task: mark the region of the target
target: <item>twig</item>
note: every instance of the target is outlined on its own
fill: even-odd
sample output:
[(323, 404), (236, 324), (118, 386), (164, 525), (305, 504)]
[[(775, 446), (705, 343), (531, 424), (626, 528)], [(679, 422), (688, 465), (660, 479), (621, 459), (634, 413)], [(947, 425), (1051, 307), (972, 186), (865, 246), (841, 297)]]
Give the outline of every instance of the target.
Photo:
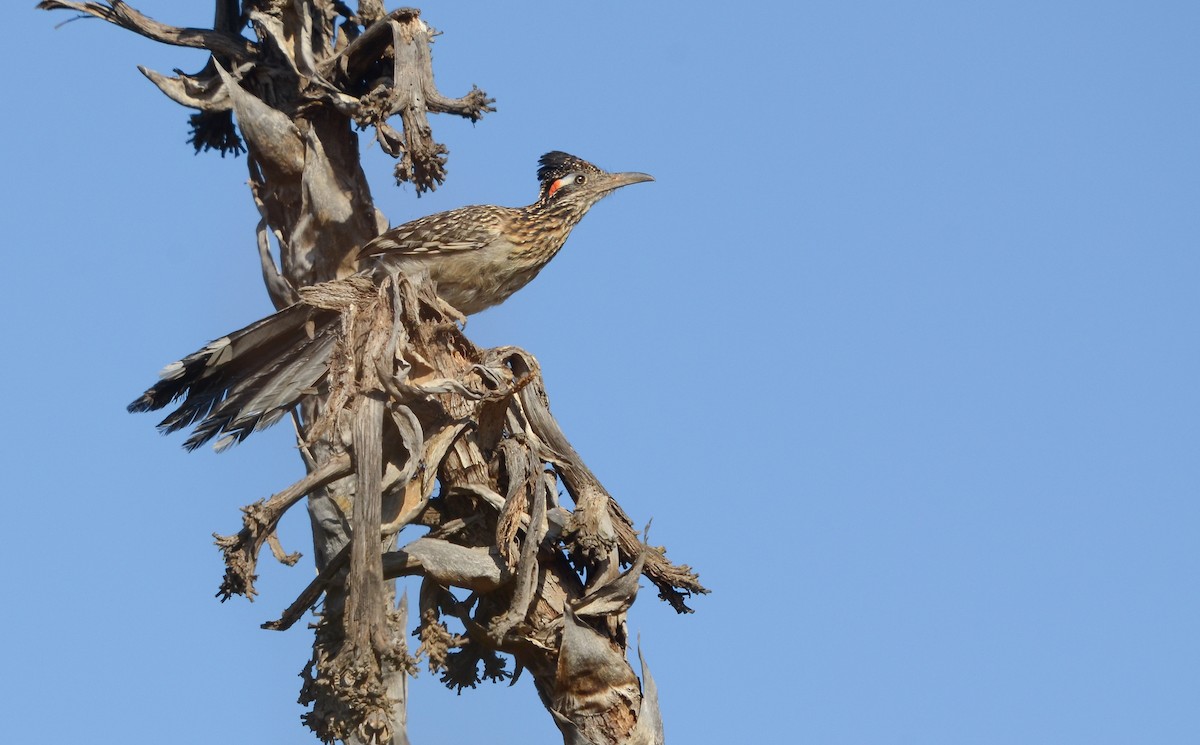
[(35, 7), (44, 10), (68, 9), (101, 19), (159, 42), (172, 45), (206, 49), (218, 54), (225, 55), (241, 64), (257, 57), (257, 49), (254, 44), (240, 35), (208, 29), (184, 28), (167, 25), (153, 20), (119, 0), (112, 0), (108, 5), (92, 2), (71, 2), (67, 0), (44, 0)]

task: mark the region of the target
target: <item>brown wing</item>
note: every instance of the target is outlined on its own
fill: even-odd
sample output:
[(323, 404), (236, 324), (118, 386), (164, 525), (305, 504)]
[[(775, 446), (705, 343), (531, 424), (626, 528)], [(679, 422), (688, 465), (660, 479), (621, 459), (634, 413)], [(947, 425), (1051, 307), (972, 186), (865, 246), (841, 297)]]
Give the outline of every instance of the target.
[(424, 217), (389, 229), (362, 247), (359, 252), (359, 261), (376, 257), (385, 259), (389, 256), (433, 256), (479, 249), (491, 242), (500, 232), (506, 208), (485, 205), (465, 207)]

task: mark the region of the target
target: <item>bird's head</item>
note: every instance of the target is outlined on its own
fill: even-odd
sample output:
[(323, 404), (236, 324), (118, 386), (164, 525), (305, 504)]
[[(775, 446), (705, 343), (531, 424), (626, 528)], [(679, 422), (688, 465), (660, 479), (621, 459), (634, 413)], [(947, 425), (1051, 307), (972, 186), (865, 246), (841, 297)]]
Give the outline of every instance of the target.
[(537, 175), (540, 185), (539, 203), (548, 207), (559, 205), (585, 211), (602, 198), (618, 188), (632, 184), (655, 180), (649, 174), (635, 172), (621, 173), (610, 173), (578, 157), (559, 151), (552, 151), (540, 157)]

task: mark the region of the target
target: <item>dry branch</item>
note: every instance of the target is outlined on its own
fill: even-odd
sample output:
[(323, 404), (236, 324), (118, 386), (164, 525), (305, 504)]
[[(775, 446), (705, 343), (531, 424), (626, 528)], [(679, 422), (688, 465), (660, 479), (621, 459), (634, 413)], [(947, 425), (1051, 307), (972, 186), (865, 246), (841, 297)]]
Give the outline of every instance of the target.
[[(208, 49), (213, 55), (199, 73), (170, 76), (139, 68), (156, 87), (175, 102), (199, 111), (191, 119), (196, 149), (246, 150), (251, 192), (261, 218), (253, 242), (273, 304), (337, 317), (332, 359), (317, 380), (262, 415), (270, 421), (293, 406), (307, 475), (285, 490), (243, 508), (243, 529), (234, 536), (216, 536), (227, 563), (220, 594), (253, 596), (256, 565), (264, 543), (283, 561), (294, 561), (279, 545), (274, 532), (285, 511), (308, 496), (318, 576), (268, 629), (283, 630), (319, 607), (312, 658), (304, 672), (301, 701), (313, 707), (303, 719), (324, 742), (404, 742), (406, 676), (416, 668), (406, 646), (406, 605), (395, 606), (391, 578), (422, 577), (418, 634), (430, 665), (454, 689), (507, 678), (506, 655), (529, 674), (567, 742), (625, 745), (663, 742), (656, 688), (643, 662), (641, 681), (626, 660), (626, 617), (644, 573), (678, 612), (689, 612), (683, 598), (706, 591), (690, 568), (669, 563), (663, 549), (643, 545), (626, 514), (581, 459), (555, 421), (536, 359), (517, 348), (479, 349), (463, 335), (460, 316), (426, 283), (395, 275), (378, 285), (353, 273), (355, 250), (386, 228), (360, 166), (356, 128), (372, 127), (385, 152), (397, 159), (396, 180), (414, 183), (417, 192), (436, 188), (444, 179), (447, 149), (433, 138), (429, 113), (448, 113), (476, 121), (495, 108), (477, 87), (458, 99), (443, 95), (434, 82), (430, 45), (436, 32), (411, 7), (387, 13), (381, 0), (361, 0), (354, 11), (338, 0), (217, 1), (214, 29), (179, 28), (154, 21), (125, 4), (44, 0), (39, 9), (78, 11), (166, 44)], [(415, 524), (429, 532), (397, 549), (398, 536)], [(253, 417), (234, 436), (245, 437), (261, 423)], [(559, 505), (559, 479), (574, 506)], [(248, 19), (256, 41), (240, 35)]]
[(349, 457), (342, 457), (327, 462), (286, 489), (265, 500), (261, 500), (243, 508), (243, 529), (233, 536), (214, 535), (215, 542), (222, 551), (227, 568), (217, 596), (223, 601), (236, 594), (252, 599), (255, 594), (254, 584), (257, 561), (262, 545), (274, 535), (279, 522), (285, 512), (309, 493), (351, 473), (351, 463)]
[[(324, 648), (307, 688), (319, 711), (338, 711), (337, 718), (315, 717), (309, 721), (338, 722), (339, 732), (377, 720), (383, 698), (360, 698), (357, 708), (331, 703), (347, 696), (333, 685), (349, 669), (356, 686), (370, 686), (391, 654), (384, 623), (355, 605), (355, 588), (377, 576), (423, 576), (421, 637), (432, 664), (451, 686), (470, 687), (505, 670), (496, 654), (510, 653), (566, 719), (597, 732), (632, 733), (638, 720), (619, 713), (640, 706), (636, 675), (625, 665), (619, 696), (610, 689), (615, 669), (608, 662), (593, 670), (595, 659), (623, 660), (626, 638), (624, 618), (637, 593), (637, 578), (645, 573), (673, 600), (704, 589), (689, 570), (668, 563), (660, 551), (638, 543), (628, 519), (583, 463), (552, 418), (537, 361), (518, 348), (479, 350), (464, 336), (430, 288), (397, 275), (377, 288), (362, 280), (302, 289), (303, 302), (343, 312), (342, 334), (328, 380), (327, 408), (311, 430), (334, 433), (353, 421), (351, 444), (359, 481), (355, 494), (380, 493), (383, 485), (364, 481), (363, 469), (378, 475), (389, 458), (396, 464), (388, 490), (424, 494), (430, 483), (421, 473), (438, 473), (440, 493), (395, 509), (438, 533), (380, 556), (380, 540), (390, 534), (372, 513), (380, 498), (353, 505), (354, 536), (352, 556), (371, 572), (361, 581), (355, 560), (321, 574), (270, 628), (288, 628), (325, 593), (350, 587), (339, 638), (327, 613), (319, 625)], [(578, 498), (573, 512), (554, 504), (554, 472), (561, 476), (570, 494), (588, 495), (589, 505), (610, 526), (607, 546), (579, 525), (585, 498)], [(504, 406), (497, 432), (485, 426), (463, 427), (462, 422), (483, 422), (490, 407)], [(382, 405), (385, 391), (392, 418), (373, 412), (367, 426), (362, 412)], [(445, 628), (446, 618), (462, 623), (465, 633), (456, 636)], [(608, 689), (601, 703), (580, 691)], [(568, 614), (589, 618), (586, 634)], [(575, 656), (561, 654), (568, 637), (577, 648)], [(616, 570), (620, 560), (633, 566), (624, 574)], [(471, 592), (469, 600), (459, 600), (454, 590)], [(368, 448), (379, 453), (380, 460), (367, 460)], [(634, 543), (621, 548), (626, 530)]]
[(112, 0), (108, 5), (92, 2), (71, 2), (67, 0), (44, 0), (37, 5), (37, 9), (48, 10), (70, 9), (87, 16), (95, 17), (139, 34), (152, 40), (171, 45), (205, 49), (223, 55), (240, 63), (252, 60), (257, 52), (255, 45), (240, 35), (216, 30), (175, 27), (160, 23), (142, 14), (120, 0)]

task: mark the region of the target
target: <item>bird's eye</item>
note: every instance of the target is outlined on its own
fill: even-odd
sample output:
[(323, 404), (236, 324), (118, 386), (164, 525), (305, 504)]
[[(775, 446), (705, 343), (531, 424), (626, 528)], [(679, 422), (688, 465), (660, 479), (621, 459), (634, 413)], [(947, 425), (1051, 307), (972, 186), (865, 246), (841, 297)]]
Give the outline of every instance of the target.
[(582, 174), (575, 176), (574, 183), (578, 185), (582, 184), (586, 181), (586, 177)]

